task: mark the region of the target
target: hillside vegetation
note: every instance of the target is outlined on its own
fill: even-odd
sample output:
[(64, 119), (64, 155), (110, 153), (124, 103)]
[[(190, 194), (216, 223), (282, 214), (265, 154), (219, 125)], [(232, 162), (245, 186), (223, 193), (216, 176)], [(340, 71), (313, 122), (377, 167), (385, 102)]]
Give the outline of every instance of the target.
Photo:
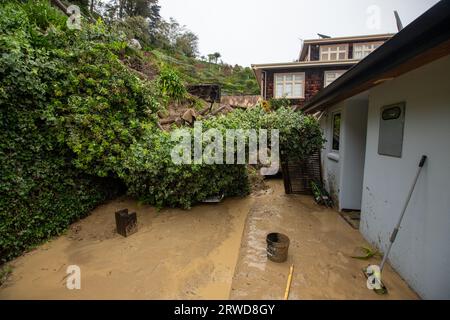
[(111, 0), (103, 4), (97, 1), (87, 0), (70, 1), (80, 6), (87, 17), (97, 17), (99, 12), (103, 12), (103, 19), (105, 23), (115, 30), (124, 34), (128, 40), (137, 39), (140, 43), (147, 60), (152, 65), (159, 65), (166, 64), (178, 71), (184, 82), (188, 84), (209, 83), (221, 84), (223, 95), (259, 95), (259, 88), (251, 68), (237, 65), (232, 66), (221, 60), (221, 53), (215, 52), (204, 56), (200, 55), (198, 48), (199, 37), (172, 18), (166, 21), (159, 15), (160, 7), (157, 0)]
[(204, 61), (197, 58), (193, 58), (180, 54), (167, 54), (160, 50), (156, 49), (151, 51), (158, 61), (168, 64), (178, 71), (182, 76), (184, 81), (189, 84), (210, 83), (217, 83), (221, 85), (223, 95), (259, 95), (259, 88), (252, 70), (250, 68), (237, 65), (233, 66), (225, 64), (220, 64)]

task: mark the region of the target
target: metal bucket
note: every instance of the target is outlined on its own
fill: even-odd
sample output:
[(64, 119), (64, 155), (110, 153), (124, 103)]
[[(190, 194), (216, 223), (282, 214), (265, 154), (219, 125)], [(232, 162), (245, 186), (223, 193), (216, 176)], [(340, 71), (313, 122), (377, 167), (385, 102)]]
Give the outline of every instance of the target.
[(288, 251), (290, 242), (289, 238), (285, 235), (280, 233), (269, 233), (266, 238), (267, 246), (267, 255), (268, 259), (274, 262), (281, 263), (286, 261), (288, 257)]

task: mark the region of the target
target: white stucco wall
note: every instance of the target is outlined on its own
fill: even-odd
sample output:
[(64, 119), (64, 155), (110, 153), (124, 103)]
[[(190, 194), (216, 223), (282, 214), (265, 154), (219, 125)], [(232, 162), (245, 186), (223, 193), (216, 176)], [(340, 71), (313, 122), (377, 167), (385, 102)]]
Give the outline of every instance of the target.
[[(390, 256), (391, 264), (418, 294), (424, 299), (450, 299), (450, 56), (443, 58), (376, 87), (370, 91), (368, 120), (361, 231), (368, 240), (384, 251), (387, 249), (390, 234), (399, 216), (407, 194), (417, 170), (419, 160), (424, 153), (429, 157), (417, 185), (396, 242)], [(380, 107), (402, 101), (406, 102), (404, 141), (402, 159), (378, 155), (378, 145), (380, 114)]]
[(364, 172), (364, 165), (366, 144), (367, 126), (368, 104), (367, 99), (358, 98), (345, 101), (345, 120), (342, 126), (341, 168), (340, 191), (340, 209), (360, 210), (362, 201), (362, 192)]
[[(341, 168), (340, 152), (336, 152), (332, 151), (332, 120), (334, 112), (341, 112), (341, 125), (345, 118), (345, 115), (343, 105), (342, 103), (327, 110), (326, 114), (321, 119), (320, 123), (326, 142), (322, 151), (321, 157), (322, 165), (322, 172), (324, 187), (331, 195), (335, 203), (339, 208), (339, 195)], [(342, 134), (341, 136), (341, 146), (342, 144)], [(333, 158), (329, 157), (332, 153)]]

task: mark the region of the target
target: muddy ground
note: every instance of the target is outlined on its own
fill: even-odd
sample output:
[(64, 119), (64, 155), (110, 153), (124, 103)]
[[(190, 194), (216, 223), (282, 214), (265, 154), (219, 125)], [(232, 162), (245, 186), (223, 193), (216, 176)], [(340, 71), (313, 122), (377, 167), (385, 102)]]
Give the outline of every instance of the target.
[[(294, 265), (293, 279), (289, 299), (417, 299), (418, 297), (396, 273), (388, 265), (384, 273), (383, 281), (389, 290), (389, 295), (379, 296), (367, 289), (366, 282), (362, 269), (370, 264), (380, 264), (379, 260), (373, 259), (366, 261), (351, 258), (360, 252), (356, 249), (361, 246), (369, 246), (357, 229), (353, 229), (340, 215), (333, 210), (317, 206), (311, 196), (285, 195), (282, 183), (270, 180), (271, 194), (260, 198), (250, 211), (248, 216), (232, 287), (230, 299), (283, 299), (285, 292), (290, 266)], [(288, 262), (278, 264), (267, 260), (265, 237), (270, 232), (279, 232), (287, 235), (290, 239)]]
[[(98, 208), (87, 218), (71, 226), (67, 234), (49, 242), (15, 260), (10, 264), (13, 268), (12, 274), (0, 290), (0, 299), (245, 299), (282, 299), (290, 265), (294, 264), (295, 268), (290, 299), (413, 299), (418, 298), (397, 275), (388, 267), (385, 280), (390, 292), (388, 296), (379, 297), (367, 289), (360, 269), (370, 263), (349, 258), (356, 247), (367, 244), (357, 230), (352, 229), (336, 212), (316, 206), (311, 197), (284, 195), (282, 180), (270, 180), (268, 190), (261, 190), (244, 199), (228, 199), (217, 205), (199, 205), (188, 211), (169, 209), (158, 212), (152, 207), (139, 205), (136, 201), (129, 199), (118, 199)], [(278, 264), (267, 261), (265, 253), (265, 238), (267, 233), (274, 231), (286, 233), (291, 239), (288, 263)], [(139, 231), (127, 239), (115, 233), (114, 211), (127, 208), (138, 213)], [(69, 265), (78, 265), (81, 269), (81, 290), (67, 290), (66, 285), (66, 270)]]
[[(219, 205), (200, 205), (189, 211), (171, 209), (158, 212), (150, 206), (139, 206), (136, 201), (126, 199), (113, 201), (96, 209), (89, 217), (71, 226), (66, 235), (52, 241), (26, 254), (12, 262), (13, 272), (7, 282), (0, 290), (0, 299), (228, 299), (234, 268), (237, 261), (240, 243), (246, 217), (253, 201), (252, 197), (244, 199), (228, 199)], [(127, 238), (123, 238), (115, 232), (114, 211), (127, 208), (138, 213), (139, 232)], [(66, 285), (66, 270), (69, 265), (78, 265), (81, 269), (81, 290), (67, 290)]]

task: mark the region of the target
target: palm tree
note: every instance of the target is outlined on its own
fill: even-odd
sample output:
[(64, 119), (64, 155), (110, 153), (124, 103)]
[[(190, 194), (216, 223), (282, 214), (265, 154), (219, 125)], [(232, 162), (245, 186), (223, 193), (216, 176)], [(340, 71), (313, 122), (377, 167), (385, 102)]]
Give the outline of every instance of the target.
[(221, 56), (222, 55), (218, 52), (216, 52), (213, 54), (215, 61), (216, 65), (218, 62), (218, 60)]
[(214, 54), (208, 54), (208, 62), (212, 63), (210, 62), (214, 61), (215, 57)]

